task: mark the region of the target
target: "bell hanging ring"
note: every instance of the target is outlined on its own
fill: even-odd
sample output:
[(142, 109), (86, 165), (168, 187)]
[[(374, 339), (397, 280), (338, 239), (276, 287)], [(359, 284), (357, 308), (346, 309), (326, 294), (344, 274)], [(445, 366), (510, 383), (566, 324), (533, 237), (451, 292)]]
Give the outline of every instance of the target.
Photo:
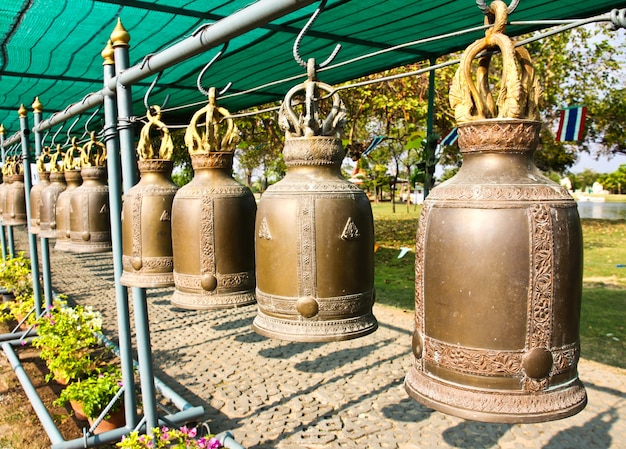
[(109, 192), (107, 183), (106, 156), (106, 146), (95, 138), (95, 132), (91, 132), (91, 139), (81, 148), (80, 160), (82, 184), (71, 193), (70, 202), (70, 240), (69, 251), (76, 253), (88, 253), (109, 252), (112, 248), (110, 226), (109, 199)]
[[(174, 286), (171, 223), (172, 203), (178, 187), (171, 181), (173, 141), (165, 124), (160, 120), (161, 115), (159, 106), (153, 106), (153, 111), (147, 110), (148, 122), (141, 130), (137, 151), (139, 159), (138, 168), (141, 174), (140, 181), (125, 194), (122, 212), (123, 272), (120, 282), (127, 286), (151, 288)], [(159, 130), (161, 142), (157, 152), (152, 146), (151, 129)]]
[(82, 179), (80, 171), (80, 159), (81, 149), (76, 143), (76, 138), (72, 138), (71, 147), (65, 152), (63, 162), (63, 169), (67, 186), (65, 190), (60, 193), (56, 202), (56, 242), (54, 250), (67, 252), (70, 250), (71, 236), (70, 224), (71, 210), (71, 198), (73, 191), (82, 184)]
[[(469, 46), (463, 56), (449, 95), (456, 115), (463, 165), (454, 177), (433, 189), (423, 205), (417, 235), (416, 256), (415, 328), (412, 344), (414, 363), (406, 377), (405, 386), (410, 396), (426, 406), (467, 419), (492, 422), (513, 423), (541, 422), (567, 417), (583, 409), (586, 403), (586, 392), (577, 375), (577, 363), (580, 355), (579, 326), (582, 285), (582, 233), (576, 203), (565, 189), (542, 175), (534, 164), (533, 155), (538, 143), (541, 126), (537, 106), (540, 91), (527, 50), (517, 49), (498, 28), (506, 25), (506, 4), (496, 0), (490, 6), (495, 9), (496, 24), (486, 37)], [(484, 84), (477, 88), (469, 75), (471, 62), (477, 53), (494, 46), (501, 47), (506, 93), (496, 105), (487, 86), (488, 59), (479, 60), (476, 81)]]
[[(253, 330), (264, 336), (294, 341), (314, 342), (344, 340), (365, 336), (377, 330), (377, 322), (372, 312), (374, 300), (374, 231), (371, 207), (366, 193), (342, 177), (340, 166), (345, 154), (339, 134), (345, 123), (345, 107), (337, 94), (333, 94), (333, 108), (324, 121), (320, 120), (317, 102), (317, 91), (332, 91), (331, 86), (315, 81), (310, 76), (310, 80), (289, 90), (279, 113), (279, 121), (286, 134), (283, 153), (288, 172), (283, 179), (267, 189), (260, 200), (255, 229), (258, 314), (253, 323)], [(302, 90), (306, 91), (306, 115), (298, 117), (291, 106), (292, 96)]]
[(55, 152), (50, 152), (50, 161), (49, 165), (50, 175), (50, 185), (44, 188), (41, 193), (39, 233), (40, 237), (49, 239), (56, 238), (57, 234), (56, 208), (58, 197), (67, 187), (63, 165), (64, 154), (60, 151), (60, 145), (57, 145)]
[(16, 157), (8, 162), (7, 178), (8, 184), (6, 190), (5, 206), (3, 212), (3, 224), (6, 226), (14, 226), (27, 224), (25, 190), (23, 168), (21, 157)]
[[(211, 88), (208, 105), (195, 113), (185, 133), (185, 142), (190, 153), (195, 176), (190, 183), (180, 188), (174, 198), (172, 209), (172, 242), (173, 246), (175, 291), (171, 301), (174, 306), (190, 309), (209, 309), (230, 308), (255, 303), (254, 290), (255, 283), (254, 230), (256, 203), (252, 192), (232, 178), (232, 164), (238, 137), (238, 131), (228, 111), (215, 104), (215, 89)], [(204, 133), (197, 132), (197, 123), (204, 115), (206, 123)], [(218, 112), (224, 119), (226, 130), (217, 118)]]

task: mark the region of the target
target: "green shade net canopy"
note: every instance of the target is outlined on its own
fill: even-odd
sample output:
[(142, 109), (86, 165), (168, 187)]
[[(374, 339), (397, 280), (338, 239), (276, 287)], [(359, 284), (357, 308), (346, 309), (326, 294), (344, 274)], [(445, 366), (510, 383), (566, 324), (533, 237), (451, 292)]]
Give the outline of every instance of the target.
[[(19, 130), (18, 109), (22, 103), (29, 109), (36, 96), (44, 106), (44, 119), (103, 87), (101, 54), (119, 17), (131, 36), (130, 65), (141, 63), (148, 55), (157, 53), (191, 35), (202, 26), (218, 21), (248, 6), (249, 0), (6, 0), (0, 3), (0, 123), (4, 124), (8, 136)], [(342, 62), (399, 44), (482, 26), (485, 17), (474, 0), (330, 0), (302, 41), (299, 52), (304, 60), (310, 57), (324, 60), (339, 42), (343, 47), (331, 65), (336, 67), (321, 72), (318, 77), (326, 83), (335, 84), (410, 63), (427, 60), (465, 48), (468, 44), (484, 35), (481, 29), (388, 52), (342, 66)], [(204, 87), (215, 86), (219, 89), (231, 82), (233, 86), (219, 103), (233, 112), (282, 99), (289, 88), (305, 79), (306, 70), (296, 63), (292, 55), (292, 48), (297, 35), (320, 3), (316, 2), (230, 40), (226, 53), (207, 71), (202, 81)], [(214, 48), (204, 53), (181, 62), (165, 70), (150, 97), (150, 104), (161, 104), (169, 94), (168, 109), (207, 100), (196, 86), (197, 75), (220, 48)], [(626, 7), (626, 0), (521, 0), (509, 19), (515, 21), (583, 18), (609, 12), (615, 8)], [(145, 115), (143, 96), (153, 78), (148, 78), (133, 86), (133, 115)], [(549, 26), (545, 24), (510, 25), (506, 31), (511, 35), (518, 35)], [(177, 113), (164, 114), (164, 120), (182, 123), (194, 111), (181, 109)], [(271, 85), (241, 95), (237, 93), (293, 76), (301, 78)], [(89, 126), (94, 130), (103, 121), (98, 116)], [(87, 117), (83, 117), (77, 127), (78, 132)]]

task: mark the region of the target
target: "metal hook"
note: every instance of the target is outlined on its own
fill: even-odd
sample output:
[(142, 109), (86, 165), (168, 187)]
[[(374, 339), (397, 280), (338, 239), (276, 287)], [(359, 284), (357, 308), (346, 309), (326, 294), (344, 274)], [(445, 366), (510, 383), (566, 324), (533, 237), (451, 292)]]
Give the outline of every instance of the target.
[(70, 142), (71, 138), (71, 132), (74, 127), (80, 119), (80, 117), (81, 119), (80, 114), (77, 118), (71, 125), (68, 129), (66, 135), (67, 135), (67, 139), (64, 144), (63, 146), (67, 146)]
[(65, 124), (65, 121), (60, 127), (58, 131), (53, 135), (51, 142), (51, 146), (53, 146), (55, 143), (56, 139), (58, 135), (61, 131), (63, 128)]
[[(476, 0), (476, 3), (478, 7), (485, 15), (489, 14), (490, 10), (490, 6), (486, 5), (486, 4), (485, 0)], [(513, 13), (517, 7), (519, 3), (519, 0), (512, 0), (510, 4), (507, 8), (507, 14), (509, 15)]]
[[(305, 68), (307, 67), (307, 63), (300, 55), (299, 49), (301, 41), (304, 36), (308, 31), (324, 8), (326, 4), (327, 0), (322, 0), (320, 4), (298, 35), (294, 43), (293, 50), (293, 56), (296, 62), (301, 66)], [(329, 57), (321, 63), (315, 65), (316, 70), (317, 69), (325, 67), (333, 61), (342, 47), (341, 44), (337, 44)]]
[(98, 107), (95, 112), (92, 113), (85, 123), (84, 128), (84, 133), (81, 135), (80, 139), (84, 138), (90, 132), (88, 128), (88, 127), (91, 122), (100, 111), (100, 109), (102, 108)]
[[(162, 71), (157, 74), (157, 75), (152, 82), (146, 92), (143, 100), (146, 110), (150, 109), (150, 107), (148, 103), (148, 99), (152, 92), (156, 84), (162, 75), (163, 73)], [(170, 96), (171, 95), (167, 94), (160, 108), (164, 109), (166, 105), (169, 100)]]
[[(209, 90), (205, 89), (202, 85), (201, 81), (207, 71), (223, 54), (227, 49), (230, 41), (227, 41), (214, 57), (207, 63), (198, 76), (197, 81), (197, 87), (200, 92), (205, 96), (209, 96)], [(223, 95), (231, 86), (233, 82), (229, 82), (216, 96)]]

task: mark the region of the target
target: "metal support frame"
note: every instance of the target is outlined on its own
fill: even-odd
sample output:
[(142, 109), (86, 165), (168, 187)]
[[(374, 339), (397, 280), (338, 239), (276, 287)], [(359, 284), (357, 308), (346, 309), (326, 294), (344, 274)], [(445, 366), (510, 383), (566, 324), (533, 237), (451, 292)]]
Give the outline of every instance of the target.
[(23, 105), (22, 106), (19, 113), (20, 117), (22, 156), (24, 180), (26, 215), (26, 228), (29, 241), (32, 280), (33, 286), (33, 293), (36, 315), (39, 316), (42, 311), (42, 300), (40, 278), (39, 262), (37, 242), (36, 236), (30, 232), (31, 213), (30, 194), (32, 184), (30, 160), (29, 142), (28, 138), (30, 134), (27, 113)]
[[(15, 252), (14, 247), (13, 236), (11, 228), (0, 223), (0, 238), (2, 246), (2, 255), (4, 261), (9, 256), (13, 257)], [(6, 154), (5, 145), (9, 145), (5, 141), (5, 137), (4, 133), (0, 133), (0, 145), (1, 151), (2, 165), (4, 166), (6, 159)], [(4, 232), (6, 227), (6, 233)]]
[[(40, 237), (41, 260), (42, 266), (43, 290), (45, 307), (51, 306), (53, 297), (52, 293), (51, 274), (50, 256), (49, 239), (44, 237)], [(35, 156), (38, 157), (41, 155), (42, 149), (41, 133), (38, 131), (34, 131)], [(33, 121), (35, 126), (39, 124), (41, 120), (41, 111), (35, 108), (34, 113), (34, 117)], [(30, 220), (26, 227), (30, 228)]]
[[(144, 429), (149, 432), (160, 424), (179, 424), (200, 417), (204, 412), (203, 407), (193, 407), (166, 385), (154, 377), (145, 289), (139, 288), (132, 289), (144, 417), (141, 423), (137, 423), (130, 336), (128, 290), (119, 283), (122, 270), (121, 219), (121, 180), (127, 192), (137, 181), (133, 130), (128, 119), (132, 114), (132, 100), (130, 86), (144, 78), (212, 48), (246, 32), (311, 3), (316, 0), (260, 0), (163, 51), (151, 56), (145, 64), (128, 67), (128, 48), (123, 46), (115, 48), (115, 67), (105, 64), (103, 89), (43, 121), (40, 115), (36, 115), (34, 128), (37, 150), (41, 150), (41, 132), (84, 112), (101, 103), (105, 104), (105, 140), (107, 147), (113, 253), (113, 260), (118, 314), (119, 352), (126, 389), (125, 402), (128, 426), (105, 433), (69, 441), (64, 441), (15, 354), (11, 344), (23, 339), (24, 335), (15, 334), (16, 340), (5, 341), (1, 346), (8, 358), (52, 442), (52, 449), (65, 449), (90, 447), (118, 440), (134, 428)], [(177, 413), (159, 419), (157, 414), (156, 388), (181, 410)], [(23, 158), (28, 162), (28, 125), (26, 117), (21, 121)], [(218, 437), (225, 447), (242, 449), (229, 432), (223, 432)], [(36, 240), (30, 237), (31, 260), (37, 261)], [(28, 181), (27, 198), (30, 192), (30, 164), (24, 173)], [(13, 249), (12, 230), (9, 226), (10, 245)], [(30, 224), (30, 200), (27, 204), (28, 220)], [(7, 144), (2, 136), (2, 155)], [(36, 270), (39, 280), (38, 265), (35, 261)], [(45, 268), (50, 271), (49, 263)]]

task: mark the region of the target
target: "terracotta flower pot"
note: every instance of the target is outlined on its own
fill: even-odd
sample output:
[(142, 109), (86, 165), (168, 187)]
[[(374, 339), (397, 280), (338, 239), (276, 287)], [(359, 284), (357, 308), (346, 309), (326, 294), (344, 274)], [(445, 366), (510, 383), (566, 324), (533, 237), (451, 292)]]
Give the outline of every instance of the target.
[(88, 419), (86, 415), (84, 413), (82, 403), (74, 400), (70, 400), (70, 405), (74, 412), (74, 415), (77, 420), (83, 421), (87, 421)]
[[(94, 431), (94, 434), (99, 434), (125, 426), (125, 417), (124, 410), (125, 409), (121, 408), (111, 413), (110, 417), (106, 419), (101, 421)], [(89, 424), (92, 426), (95, 421), (95, 419), (88, 418)]]

